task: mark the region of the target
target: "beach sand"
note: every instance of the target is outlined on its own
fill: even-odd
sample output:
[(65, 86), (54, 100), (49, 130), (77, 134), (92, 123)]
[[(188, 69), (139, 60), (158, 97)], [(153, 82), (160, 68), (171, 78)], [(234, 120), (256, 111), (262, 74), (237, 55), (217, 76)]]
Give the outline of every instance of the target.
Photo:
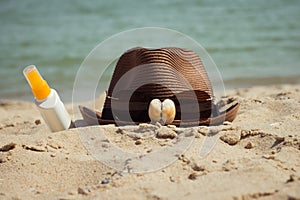
[[(160, 127), (143, 125), (135, 127), (116, 127), (112, 125), (83, 127), (54, 133), (50, 132), (34, 104), (29, 102), (0, 101), (0, 199), (156, 199), (300, 199), (300, 85), (278, 85), (276, 86), (265, 86), (232, 90), (226, 93), (230, 96), (236, 97), (241, 104), (238, 115), (234, 122), (217, 127), (198, 127), (188, 128)], [(168, 145), (179, 136), (184, 134), (188, 137), (196, 137), (188, 150), (177, 156), (176, 161), (166, 167), (150, 173), (132, 173), (120, 172), (105, 165), (95, 159), (82, 143), (79, 133), (97, 133), (104, 130), (113, 144), (130, 151), (149, 153), (154, 149), (158, 149)], [(216, 144), (211, 152), (203, 159), (199, 159), (199, 151), (209, 132), (217, 132)], [(129, 133), (137, 132), (147, 128), (172, 133), (162, 138), (155, 137), (138, 138)]]

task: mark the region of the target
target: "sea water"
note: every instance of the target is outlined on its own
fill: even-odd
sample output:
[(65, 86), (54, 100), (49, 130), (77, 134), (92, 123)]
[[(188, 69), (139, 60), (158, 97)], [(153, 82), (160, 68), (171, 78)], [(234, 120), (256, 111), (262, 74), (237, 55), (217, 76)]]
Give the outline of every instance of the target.
[[(80, 0), (64, 1), (55, 0), (49, 1), (29, 0), (23, 1), (5, 0), (0, 2), (0, 99), (23, 99), (28, 100), (32, 98), (30, 90), (22, 74), (23, 68), (31, 63), (38, 66), (41, 73), (52, 87), (59, 91), (64, 101), (71, 101), (73, 85), (77, 71), (84, 59), (94, 47), (104, 40), (115, 34), (132, 28), (149, 27), (162, 27), (176, 30), (190, 36), (202, 45), (208, 52), (218, 67), (227, 87), (243, 85), (247, 82), (255, 84), (257, 82), (264, 84), (264, 80), (269, 83), (300, 81), (300, 0), (273, 0), (269, 1), (255, 0), (230, 0), (226, 1), (218, 0), (196, 1), (162, 1), (158, 0), (146, 1), (84, 1)], [(104, 79), (109, 84), (111, 70)], [(87, 76), (86, 81), (90, 81)]]

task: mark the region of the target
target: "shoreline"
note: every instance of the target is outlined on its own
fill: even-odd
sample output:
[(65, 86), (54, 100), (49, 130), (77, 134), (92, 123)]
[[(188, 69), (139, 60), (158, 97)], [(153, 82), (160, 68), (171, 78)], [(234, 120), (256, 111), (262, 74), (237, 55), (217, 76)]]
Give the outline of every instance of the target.
[(252, 77), (236, 78), (232, 79), (224, 80), (224, 84), (225, 88), (229, 90), (234, 89), (244, 88), (248, 87), (263, 86), (279, 85), (286, 84), (290, 84), (295, 85), (300, 84), (300, 75), (298, 76), (299, 75), (295, 76), (291, 76), (283, 77), (278, 76), (274, 77), (256, 77), (258, 78)]
[[(264, 77), (260, 78), (260, 77), (256, 78), (250, 77), (237, 78), (225, 80), (223, 80), (225, 90), (227, 91), (235, 89), (252, 87), (261, 86), (270, 86), (274, 85), (291, 84), (293, 85), (300, 84), (300, 75), (295, 75), (297, 76), (279, 77)], [(33, 101), (33, 97), (29, 88), (28, 88), (27, 92), (23, 91), (20, 95), (20, 93), (10, 94), (4, 94), (0, 95), (0, 101), (6, 100), (23, 101), (27, 101), (31, 102)], [(72, 95), (72, 88), (69, 88), (65, 90), (56, 88), (61, 98), (65, 103), (71, 103)], [(3, 96), (8, 96), (4, 98), (3, 97)]]

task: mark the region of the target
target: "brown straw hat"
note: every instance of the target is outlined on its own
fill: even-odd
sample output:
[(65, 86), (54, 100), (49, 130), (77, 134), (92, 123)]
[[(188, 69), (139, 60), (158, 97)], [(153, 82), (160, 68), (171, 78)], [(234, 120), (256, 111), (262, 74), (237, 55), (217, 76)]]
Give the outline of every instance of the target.
[(162, 101), (166, 99), (171, 99), (175, 103), (176, 111), (176, 115), (174, 121), (170, 124), (184, 126), (207, 125), (215, 125), (223, 123), (225, 121), (234, 121), (238, 110), (239, 103), (235, 101), (227, 102), (222, 104), (214, 102), (214, 96), (211, 84), (206, 71), (198, 55), (193, 51), (186, 49), (171, 47), (156, 49), (149, 49), (139, 47), (128, 50), (120, 57), (114, 71), (107, 94), (102, 112), (93, 111), (80, 105), (80, 110), (86, 122), (93, 124), (97, 120), (99, 124), (106, 124), (115, 123), (125, 125), (130, 124), (149, 123), (150, 119), (148, 115), (148, 110), (151, 100), (158, 99)]

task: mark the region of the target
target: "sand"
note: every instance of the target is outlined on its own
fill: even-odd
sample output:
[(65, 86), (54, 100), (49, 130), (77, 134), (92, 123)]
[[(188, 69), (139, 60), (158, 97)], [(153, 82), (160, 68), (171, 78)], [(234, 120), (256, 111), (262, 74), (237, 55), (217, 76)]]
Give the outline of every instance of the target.
[[(218, 127), (203, 127), (181, 128), (152, 125), (144, 125), (132, 127), (117, 127), (113, 125), (99, 126), (88, 126), (54, 133), (50, 132), (34, 104), (29, 102), (0, 101), (0, 199), (300, 199), (300, 85), (278, 85), (239, 89), (231, 91), (227, 95), (236, 97), (241, 103), (239, 112), (235, 121)], [(111, 142), (106, 146), (100, 142), (104, 150), (114, 144), (125, 150), (145, 155), (178, 142), (180, 138), (194, 138), (189, 148), (181, 153), (176, 152), (171, 156), (174, 162), (153, 172), (132, 173), (142, 169), (136, 168), (129, 168), (125, 163), (122, 171), (110, 168), (94, 158), (93, 152), (87, 150), (82, 141), (82, 136), (90, 134), (96, 136), (104, 132)], [(201, 148), (209, 138), (215, 138), (216, 144), (210, 153), (203, 158), (199, 157)], [(159, 161), (150, 166), (149, 171), (154, 168), (159, 167)], [(112, 159), (110, 164), (118, 164)]]

